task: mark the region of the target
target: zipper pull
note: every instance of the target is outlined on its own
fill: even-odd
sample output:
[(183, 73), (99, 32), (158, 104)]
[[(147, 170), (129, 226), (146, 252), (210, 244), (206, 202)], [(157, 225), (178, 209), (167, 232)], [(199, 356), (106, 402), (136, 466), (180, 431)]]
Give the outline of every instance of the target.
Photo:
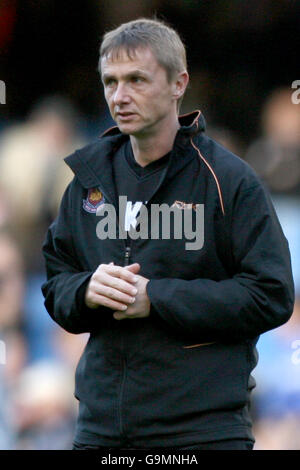
[(128, 266), (129, 265), (129, 261), (131, 249), (129, 246), (127, 246), (125, 252), (124, 266)]

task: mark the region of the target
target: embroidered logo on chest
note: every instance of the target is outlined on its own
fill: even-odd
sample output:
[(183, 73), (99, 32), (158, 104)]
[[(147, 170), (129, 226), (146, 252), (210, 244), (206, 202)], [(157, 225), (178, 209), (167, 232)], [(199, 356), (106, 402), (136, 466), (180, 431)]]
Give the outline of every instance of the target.
[(104, 204), (104, 198), (102, 193), (99, 189), (95, 188), (93, 188), (88, 190), (87, 198), (83, 200), (83, 209), (88, 212), (94, 214), (98, 211), (97, 210), (100, 205)]

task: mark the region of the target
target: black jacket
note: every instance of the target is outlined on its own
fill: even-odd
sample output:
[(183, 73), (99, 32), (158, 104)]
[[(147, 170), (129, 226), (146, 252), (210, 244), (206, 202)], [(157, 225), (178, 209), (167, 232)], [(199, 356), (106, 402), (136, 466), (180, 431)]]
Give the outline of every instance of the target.
[(98, 188), (104, 196), (105, 202), (117, 205), (112, 172), (112, 159), (117, 148), (128, 138), (114, 128), (100, 139), (69, 156), (66, 161), (76, 175), (64, 194), (58, 217), (50, 227), (43, 248), (47, 270), (47, 281), (42, 287), (46, 308), (53, 319), (66, 330), (73, 333), (90, 332), (89, 341), (77, 367), (75, 396), (81, 401), (75, 438), (77, 442), (111, 446), (127, 445), (145, 447), (174, 446), (227, 438), (253, 438), (248, 408), (251, 390), (256, 385), (250, 374), (257, 361), (255, 345), (260, 334), (286, 322), (293, 312), (294, 291), (288, 246), (267, 192), (254, 172), (246, 163), (205, 135), (203, 118), (200, 111), (180, 118), (181, 127), (177, 134), (169, 163), (147, 206), (178, 201), (190, 204), (204, 204), (204, 244), (200, 250), (186, 250), (186, 239), (139, 239), (131, 241), (130, 262), (138, 262), (141, 266), (140, 274), (150, 279), (146, 289), (151, 302), (151, 312), (148, 318), (117, 321), (113, 319), (111, 310), (105, 307), (90, 311), (84, 304), (84, 293), (90, 277), (99, 264), (113, 262), (117, 265), (125, 265), (125, 239), (98, 240), (95, 229), (101, 217), (84, 209), (89, 189)]

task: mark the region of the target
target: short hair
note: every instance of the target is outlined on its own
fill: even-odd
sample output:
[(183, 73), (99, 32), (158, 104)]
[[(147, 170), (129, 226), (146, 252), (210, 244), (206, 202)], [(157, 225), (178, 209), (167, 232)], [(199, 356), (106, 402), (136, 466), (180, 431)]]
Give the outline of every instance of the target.
[(120, 26), (104, 35), (102, 43), (100, 47), (99, 70), (101, 74), (101, 59), (108, 56), (110, 53), (114, 57), (118, 57), (119, 52), (125, 50), (129, 57), (133, 56), (136, 49), (140, 47), (145, 48), (150, 48), (159, 64), (166, 70), (167, 78), (169, 82), (173, 79), (176, 74), (187, 70), (187, 64), (185, 47), (177, 32), (171, 27), (162, 21), (155, 19), (140, 18), (120, 25)]

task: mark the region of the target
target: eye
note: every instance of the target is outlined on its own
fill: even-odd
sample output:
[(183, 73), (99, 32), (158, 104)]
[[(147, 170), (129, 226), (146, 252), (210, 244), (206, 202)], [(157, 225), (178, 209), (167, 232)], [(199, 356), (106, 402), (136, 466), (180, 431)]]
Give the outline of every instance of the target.
[(105, 87), (111, 87), (115, 85), (116, 84), (116, 80), (112, 78), (108, 78), (104, 80), (104, 83)]
[(135, 84), (142, 83), (144, 80), (144, 78), (140, 76), (132, 76), (131, 78), (131, 82)]

